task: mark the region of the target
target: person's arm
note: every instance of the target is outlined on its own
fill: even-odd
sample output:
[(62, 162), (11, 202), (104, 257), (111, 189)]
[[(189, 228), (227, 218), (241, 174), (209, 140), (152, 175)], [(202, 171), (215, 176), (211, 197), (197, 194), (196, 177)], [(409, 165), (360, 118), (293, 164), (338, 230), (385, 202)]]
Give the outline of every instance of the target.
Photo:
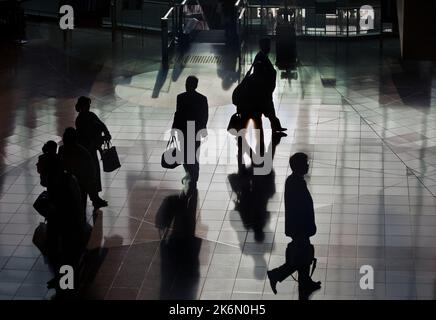
[(315, 235), (317, 231), (317, 229), (315, 221), (314, 210), (313, 201), (310, 195), (310, 193), (307, 189), (308, 195), (307, 213), (306, 211), (305, 213), (307, 214), (306, 219), (306, 224), (307, 236), (310, 237)]
[(176, 107), (176, 111), (174, 115), (173, 123), (171, 128), (174, 129), (179, 129), (180, 119), (181, 113), (182, 113), (181, 99), (179, 94), (177, 97)]
[(285, 203), (285, 235), (291, 238), (294, 234), (292, 226), (292, 205), (293, 201), (292, 196), (292, 192), (291, 183), (288, 178), (286, 181), (285, 186), (285, 193), (284, 197)]
[(208, 120), (208, 115), (209, 117), (208, 110), (208, 101), (206, 97), (204, 97), (203, 108), (204, 111), (202, 112), (201, 116), (201, 129), (206, 129)]
[(96, 114), (92, 113), (94, 119), (94, 123), (99, 127), (104, 134), (104, 135), (107, 140), (111, 140), (111, 136), (109, 131), (107, 127), (104, 122), (100, 120), (100, 119)]

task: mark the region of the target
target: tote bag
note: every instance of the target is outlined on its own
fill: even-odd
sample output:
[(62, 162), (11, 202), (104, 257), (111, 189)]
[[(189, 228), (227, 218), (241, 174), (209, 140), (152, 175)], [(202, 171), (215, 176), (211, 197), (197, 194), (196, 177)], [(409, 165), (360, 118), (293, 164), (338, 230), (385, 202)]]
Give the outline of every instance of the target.
[(121, 166), (117, 152), (116, 148), (113, 146), (111, 146), (110, 142), (106, 142), (101, 152), (101, 158), (103, 165), (103, 171), (106, 172), (112, 172), (116, 170), (121, 167)]

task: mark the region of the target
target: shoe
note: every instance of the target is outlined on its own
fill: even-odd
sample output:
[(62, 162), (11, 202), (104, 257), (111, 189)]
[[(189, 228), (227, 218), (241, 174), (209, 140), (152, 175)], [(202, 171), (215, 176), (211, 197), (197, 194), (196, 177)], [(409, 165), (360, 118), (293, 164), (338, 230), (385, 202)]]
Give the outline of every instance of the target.
[(309, 282), (305, 284), (299, 285), (298, 289), (299, 291), (299, 300), (308, 300), (311, 294), (321, 288), (321, 281), (315, 282), (311, 280)]
[(273, 133), (273, 137), (282, 138), (282, 137), (286, 137), (288, 135), (284, 132), (280, 131), (276, 131), (274, 132)]
[(267, 271), (267, 276), (268, 276), (271, 288), (274, 294), (277, 294), (277, 291), (276, 286), (278, 281), (274, 278), (272, 271)]
[(278, 132), (287, 131), (287, 128), (281, 127), (279, 128), (278, 128), (274, 131)]
[(95, 211), (96, 211), (100, 209), (101, 208), (106, 207), (108, 206), (108, 202), (100, 198), (95, 201), (93, 201), (94, 212)]

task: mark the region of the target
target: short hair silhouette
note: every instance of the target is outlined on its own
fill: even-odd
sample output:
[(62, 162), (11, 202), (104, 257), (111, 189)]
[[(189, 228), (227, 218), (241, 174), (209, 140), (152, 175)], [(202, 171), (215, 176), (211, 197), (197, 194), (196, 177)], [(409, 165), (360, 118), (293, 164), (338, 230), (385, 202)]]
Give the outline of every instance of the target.
[(197, 88), (198, 84), (198, 80), (199, 81), (197, 77), (190, 75), (192, 76), (188, 76), (186, 80), (186, 90), (189, 91), (193, 91)]
[(48, 141), (47, 141), (42, 148), (42, 152), (45, 153), (56, 154), (57, 150), (57, 146), (58, 147), (56, 142), (52, 140)]
[(300, 153), (296, 153), (290, 157), (289, 162), (291, 168), (294, 173), (298, 174), (303, 175), (307, 173), (308, 165), (308, 156), (304, 153), (298, 152)]
[(259, 40), (259, 47), (261, 51), (265, 53), (269, 53), (271, 49), (271, 42), (270, 38), (263, 38)]
[(87, 109), (89, 110), (90, 108), (91, 100), (90, 98), (85, 96), (82, 96), (78, 98), (75, 108), (77, 112), (79, 112)]
[(69, 127), (65, 129), (63, 136), (63, 141), (64, 145), (69, 145), (77, 143), (77, 133), (76, 129), (72, 127)]

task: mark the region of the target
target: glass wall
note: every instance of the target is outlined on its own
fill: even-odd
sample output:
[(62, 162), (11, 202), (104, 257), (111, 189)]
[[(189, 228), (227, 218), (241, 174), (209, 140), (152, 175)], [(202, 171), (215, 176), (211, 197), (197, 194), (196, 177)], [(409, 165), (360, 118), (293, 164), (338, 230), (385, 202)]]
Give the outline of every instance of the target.
[[(347, 1), (330, 1), (331, 6), (317, 6), (318, 1), (304, 1), (300, 4), (307, 6), (302, 6), (296, 5), (295, 2), (289, 6), (291, 14), (291, 19), (295, 24), (297, 35), (304, 36), (317, 36), (348, 37), (372, 35), (381, 33), (381, 10), (380, 1), (366, 1), (361, 5), (357, 4), (354, 0), (351, 4)], [(276, 26), (280, 21), (280, 9), (283, 9), (283, 2), (279, 1), (263, 1), (263, 3), (250, 2), (250, 21), (253, 29), (258, 32), (274, 35)]]

